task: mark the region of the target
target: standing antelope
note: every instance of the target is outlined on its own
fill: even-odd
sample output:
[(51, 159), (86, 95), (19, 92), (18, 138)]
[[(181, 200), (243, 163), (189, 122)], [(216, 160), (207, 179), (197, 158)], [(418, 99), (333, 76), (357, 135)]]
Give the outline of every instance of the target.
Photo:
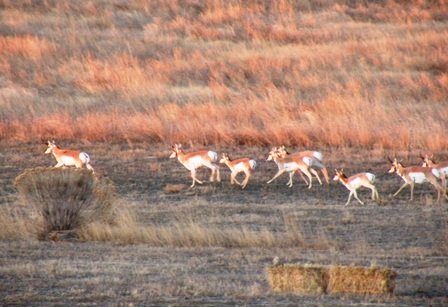
[[(232, 184), (236, 183), (242, 186), (242, 190), (245, 188), (251, 175), (252, 170), (254, 170), (256, 166), (256, 161), (248, 158), (240, 158), (232, 161), (227, 153), (223, 153), (221, 158), (220, 163), (223, 163), (227, 165), (231, 171), (231, 175), (230, 182)], [(238, 182), (236, 178), (237, 174), (244, 171), (246, 177), (242, 183)]]
[(175, 144), (172, 148), (172, 152), (169, 158), (177, 158), (182, 165), (186, 168), (191, 171), (191, 176), (193, 180), (192, 185), (189, 187), (191, 188), (195, 186), (195, 182), (202, 184), (203, 182), (196, 178), (196, 169), (203, 166), (210, 168), (212, 172), (209, 181), (213, 182), (215, 178), (219, 183), (220, 179), (219, 166), (213, 163), (218, 160), (218, 154), (213, 151), (201, 151), (186, 153), (181, 149), (181, 144)]
[(88, 154), (84, 152), (77, 151), (64, 149), (61, 149), (56, 145), (54, 140), (47, 142), (47, 148), (44, 154), (50, 154), (51, 152), (57, 161), (57, 164), (53, 167), (73, 166), (73, 165), (77, 168), (82, 168), (84, 164), (87, 169), (91, 170), (94, 174), (94, 168), (89, 164), (90, 158)]
[(434, 168), (429, 167), (415, 166), (407, 167), (405, 168), (395, 157), (394, 160), (389, 159), (391, 166), (389, 173), (396, 173), (406, 182), (394, 193), (393, 198), (400, 193), (402, 189), (409, 185), (411, 186), (411, 196), (410, 200), (413, 200), (413, 196), (414, 188), (415, 183), (420, 184), (427, 182), (431, 183), (434, 186), (438, 193), (437, 202), (441, 201), (440, 200), (440, 194), (442, 190), (446, 198), (448, 198), (445, 194), (445, 190), (439, 183), (435, 174), (437, 173)]
[(365, 204), (358, 198), (356, 190), (362, 186), (371, 189), (372, 193), (372, 200), (379, 199), (378, 191), (374, 185), (375, 179), (375, 175), (367, 172), (361, 173), (348, 177), (344, 174), (343, 170), (338, 171), (336, 168), (335, 171), (336, 173), (333, 179), (334, 181), (338, 181), (342, 183), (350, 192), (348, 199), (345, 205), (346, 206), (351, 202), (353, 194), (357, 200), (363, 205)]
[(285, 172), (289, 172), (289, 180), (287, 184), (290, 187), (292, 187), (293, 183), (292, 179), (295, 172), (299, 170), (305, 174), (308, 178), (309, 182), (308, 188), (310, 189), (312, 186), (312, 176), (310, 173), (308, 164), (304, 162), (304, 158), (297, 156), (284, 156), (282, 152), (279, 148), (275, 147), (270, 151), (267, 161), (273, 160), (277, 165), (279, 170), (274, 177), (267, 182), (268, 184), (270, 183)]
[[(296, 156), (301, 157), (306, 164), (310, 167), (310, 172), (316, 177), (320, 184), (322, 183), (318, 174), (316, 171), (314, 171), (315, 168), (320, 169), (328, 185), (330, 181), (329, 177), (328, 172), (324, 164), (322, 163), (323, 157), (322, 153), (318, 151), (305, 151), (290, 153), (286, 150), (285, 146), (282, 146), (278, 149), (284, 157), (289, 156)], [(301, 173), (300, 174), (303, 180), (308, 183)]]
[(434, 169), (433, 174), (434, 172), (435, 176), (442, 180), (442, 186), (443, 184), (445, 191), (447, 187), (448, 167), (448, 162), (442, 162), (436, 163), (434, 160), (433, 155), (429, 156), (427, 153), (425, 156), (420, 155), (423, 161), (423, 165), (422, 166), (426, 167), (430, 167)]

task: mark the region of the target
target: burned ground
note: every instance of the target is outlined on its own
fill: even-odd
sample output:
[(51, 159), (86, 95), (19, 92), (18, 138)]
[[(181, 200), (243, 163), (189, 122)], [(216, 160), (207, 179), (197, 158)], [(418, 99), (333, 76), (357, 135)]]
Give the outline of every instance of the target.
[[(78, 144), (78, 148), (85, 149), (91, 156), (98, 176), (109, 178), (115, 183), (120, 204), (135, 212), (141, 225), (165, 226), (182, 220), (193, 221), (203, 226), (230, 229), (266, 230), (281, 234), (288, 223), (297, 226), (304, 243), (288, 247), (268, 248), (262, 246), (246, 248), (224, 247), (205, 247), (183, 248), (168, 246), (156, 247), (145, 244), (126, 244), (87, 242), (44, 242), (31, 239), (1, 241), (0, 296), (3, 304), (119, 303), (176, 304), (245, 304), (256, 305), (299, 304), (342, 305), (354, 303), (419, 305), (447, 304), (448, 272), (446, 266), (448, 251), (447, 202), (435, 204), (435, 191), (428, 185), (417, 185), (414, 202), (410, 202), (408, 189), (392, 200), (391, 195), (403, 182), (395, 175), (387, 174), (387, 156), (394, 154), (381, 151), (360, 151), (348, 149), (323, 149), (326, 165), (332, 175), (334, 168), (343, 168), (348, 175), (363, 171), (370, 171), (377, 175), (377, 185), (381, 199), (379, 204), (370, 200), (370, 189), (360, 190), (359, 197), (367, 203), (363, 207), (354, 200), (348, 207), (343, 206), (350, 192), (340, 184), (333, 182), (320, 186), (315, 180), (312, 189), (308, 189), (298, 175), (292, 188), (286, 186), (287, 176), (283, 175), (271, 184), (265, 184), (278, 170), (273, 162), (266, 162), (268, 148), (245, 147), (238, 149), (227, 147), (213, 148), (220, 153), (227, 151), (234, 157), (249, 156), (257, 160), (258, 166), (245, 190), (229, 185), (229, 169), (221, 165), (222, 183), (209, 183), (170, 194), (164, 188), (171, 184), (190, 184), (189, 172), (176, 160), (168, 159), (169, 149), (161, 145), (141, 144)], [(327, 296), (310, 296), (278, 295), (270, 292), (264, 270), (276, 255), (288, 262), (327, 264), (388, 266), (397, 272), (395, 295), (391, 297)], [(1, 206), (23, 206), (18, 200), (13, 181), (24, 169), (56, 164), (51, 156), (43, 154), (45, 146), (32, 145), (2, 146), (0, 160)], [(420, 163), (418, 156), (407, 153), (396, 153), (408, 164)], [(209, 170), (203, 168), (197, 176), (208, 180)]]

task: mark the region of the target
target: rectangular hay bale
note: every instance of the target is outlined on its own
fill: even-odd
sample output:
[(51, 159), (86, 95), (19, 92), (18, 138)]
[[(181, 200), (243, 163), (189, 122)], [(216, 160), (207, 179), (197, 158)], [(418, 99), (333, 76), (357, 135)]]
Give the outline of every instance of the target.
[(392, 294), (394, 290), (395, 284), (396, 272), (386, 268), (379, 268), (373, 267), (369, 268), (350, 266), (331, 266), (329, 269), (329, 279), (327, 291), (332, 294), (344, 293), (363, 294)]
[(270, 266), (266, 268), (268, 281), (273, 292), (306, 294), (325, 294), (328, 282), (328, 269), (318, 266), (312, 266), (296, 264), (285, 264), (287, 265)]

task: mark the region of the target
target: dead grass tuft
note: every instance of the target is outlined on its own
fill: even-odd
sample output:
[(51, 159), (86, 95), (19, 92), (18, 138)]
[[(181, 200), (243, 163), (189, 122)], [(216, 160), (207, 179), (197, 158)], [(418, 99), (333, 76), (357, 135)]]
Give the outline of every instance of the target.
[(188, 189), (188, 185), (184, 184), (166, 184), (164, 188), (164, 192), (168, 194), (174, 193), (178, 193), (187, 189)]
[(147, 244), (153, 246), (188, 247), (216, 247), (239, 248), (266, 247), (299, 247), (321, 249), (327, 249), (333, 247), (328, 241), (324, 246), (322, 242), (308, 242), (303, 239), (304, 237), (296, 227), (286, 225), (286, 229), (284, 233), (274, 232), (267, 229), (254, 230), (250, 230), (244, 227), (240, 228), (221, 228), (213, 226), (202, 225), (192, 220), (185, 216), (181, 216), (177, 221), (169, 225), (163, 226), (156, 225), (148, 226), (139, 225), (134, 214), (123, 206), (117, 211), (115, 224), (91, 223), (81, 228), (78, 232), (79, 237), (85, 241), (107, 241), (116, 242), (122, 244)]
[(39, 223), (35, 222), (40, 220), (36, 217), (36, 212), (31, 208), (27, 208), (25, 209), (20, 207), (9, 205), (3, 205), (0, 211), (0, 240), (22, 240), (31, 239), (34, 233), (40, 232)]

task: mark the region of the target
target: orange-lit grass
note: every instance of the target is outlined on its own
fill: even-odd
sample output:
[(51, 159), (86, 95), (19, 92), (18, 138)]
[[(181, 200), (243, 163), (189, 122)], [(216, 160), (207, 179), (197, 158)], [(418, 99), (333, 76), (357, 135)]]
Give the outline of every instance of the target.
[[(4, 101), (1, 107), (0, 138), (28, 141), (44, 137), (95, 140), (143, 140), (237, 144), (286, 144), (406, 148), (413, 147), (443, 148), (446, 144), (448, 77), (444, 48), (447, 44), (447, 30), (442, 18), (448, 13), (445, 4), (420, 1), (351, 4), (343, 1), (294, 2), (283, 0), (272, 2), (211, 1), (200, 5), (192, 4), (184, 7), (175, 2), (154, 1), (146, 2), (136, 1), (119, 8), (94, 1), (80, 8), (62, 0), (61, 5), (8, 3), (3, 24), (10, 32), (17, 28), (17, 36), (4, 37), (0, 57), (0, 71), (5, 72), (7, 81), (1, 84), (0, 94)], [(25, 101), (22, 95), (5, 95), (15, 86), (37, 93)], [(125, 28), (116, 15), (137, 9), (142, 14), (129, 14)], [(99, 12), (105, 15), (108, 24), (85, 21)], [(51, 50), (57, 51), (37, 62), (26, 61), (22, 58), (37, 58)], [(26, 9), (24, 20), (15, 24), (14, 18), (21, 9)], [(40, 26), (39, 35), (22, 35), (36, 25)], [(124, 36), (128, 47), (126, 53), (120, 47)], [(83, 18), (67, 19), (71, 11)], [(56, 50), (49, 41), (60, 43)]]
[(353, 91), (352, 96), (328, 96), (313, 104), (297, 104), (287, 94), (272, 90), (271, 96), (259, 98), (253, 97), (244, 101), (230, 101), (226, 104), (213, 102), (177, 104), (173, 103), (164, 104), (142, 112), (103, 112), (87, 113), (76, 116), (61, 114), (34, 118), (24, 123), (18, 122), (7, 125), (0, 124), (0, 135), (4, 138), (17, 138), (24, 141), (29, 140), (31, 135), (41, 138), (74, 139), (98, 141), (123, 140), (130, 141), (152, 141), (168, 143), (179, 142), (189, 142), (205, 144), (233, 144), (270, 145), (277, 144), (311, 146), (349, 146), (369, 148), (423, 148), (434, 151), (445, 148), (448, 144), (446, 137), (446, 125), (443, 119), (447, 112), (442, 105), (421, 105), (417, 108), (412, 104), (401, 103), (396, 106), (385, 104), (375, 100), (370, 101), (363, 99), (361, 95), (356, 93), (359, 85), (355, 83), (347, 86)]
[(0, 55), (3, 56), (8, 55), (19, 56), (33, 60), (39, 60), (43, 56), (52, 52), (56, 50), (55, 44), (49, 42), (45, 39), (38, 38), (30, 35), (25, 35), (23, 36), (6, 36), (0, 37)]
[(159, 86), (160, 82), (156, 81), (146, 73), (143, 67), (139, 64), (137, 59), (127, 54), (123, 54), (105, 61), (101, 61), (89, 56), (81, 63), (74, 62), (72, 67), (76, 67), (81, 71), (78, 71), (78, 77), (75, 82), (77, 86), (91, 93), (100, 93), (106, 91), (125, 91), (129, 93), (138, 93), (142, 94), (147, 93), (152, 86)]

